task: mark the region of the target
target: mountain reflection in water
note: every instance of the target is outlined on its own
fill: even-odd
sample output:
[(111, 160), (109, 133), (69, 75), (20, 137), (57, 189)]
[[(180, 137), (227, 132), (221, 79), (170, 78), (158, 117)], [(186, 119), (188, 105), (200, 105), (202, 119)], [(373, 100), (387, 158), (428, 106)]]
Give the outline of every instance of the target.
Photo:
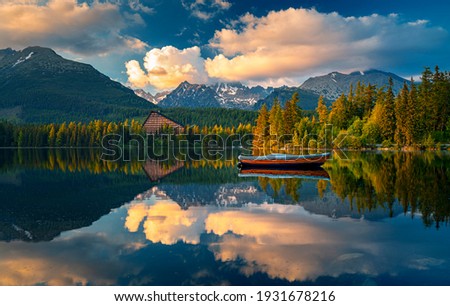
[(378, 154), (368, 153), (351, 155), (351, 160), (332, 160), (326, 163), (323, 170), (314, 174), (265, 174), (240, 177), (234, 161), (152, 161), (109, 164), (92, 158), (91, 153), (49, 152), (32, 153), (23, 151), (21, 157), (7, 155), (8, 163), (0, 164), (0, 194), (1, 198), (0, 243), (0, 285), (48, 284), (53, 285), (90, 284), (107, 285), (198, 285), (229, 284), (233, 285), (284, 284), (417, 284), (450, 284), (449, 209), (449, 154), (388, 153)]

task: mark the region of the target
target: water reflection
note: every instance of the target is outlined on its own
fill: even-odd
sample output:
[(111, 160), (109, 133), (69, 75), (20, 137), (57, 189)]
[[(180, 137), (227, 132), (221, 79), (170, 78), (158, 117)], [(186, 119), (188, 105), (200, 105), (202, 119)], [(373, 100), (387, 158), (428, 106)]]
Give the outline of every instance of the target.
[(427, 235), (431, 240), (421, 241), (421, 247), (419, 252), (415, 235), (419, 232), (416, 222), (405, 222), (404, 218), (397, 218), (381, 227), (376, 223), (363, 219), (341, 218), (337, 223), (325, 215), (312, 214), (300, 206), (262, 203), (258, 204), (250, 203), (244, 204), (238, 208), (226, 208), (210, 205), (190, 208), (186, 210), (169, 198), (167, 194), (156, 188), (141, 195), (128, 206), (125, 227), (131, 232), (137, 232), (140, 227), (149, 242), (172, 246), (181, 243), (195, 245), (202, 244), (207, 246), (209, 251), (213, 253), (215, 260), (224, 263), (233, 263), (241, 274), (251, 278), (262, 273), (273, 279), (281, 279), (291, 282), (314, 282), (323, 277), (337, 277), (347, 274), (365, 275), (365, 281), (376, 282), (376, 278), (381, 276), (392, 277), (410, 270), (425, 271), (438, 268), (446, 270), (450, 268), (448, 258), (450, 254), (447, 244), (439, 243), (439, 238)]
[[(0, 285), (48, 284), (53, 285), (90, 284), (107, 285), (206, 285), (231, 284), (235, 285), (332, 284), (450, 284), (450, 229), (447, 225), (449, 216), (449, 154), (385, 153), (353, 153), (350, 160), (331, 160), (324, 166), (325, 170), (314, 173), (252, 173), (248, 176), (240, 176), (233, 161), (198, 161), (134, 162), (113, 166), (96, 159), (90, 160), (90, 153), (40, 153), (2, 154), (10, 163), (1, 162), (0, 171)], [(58, 168), (49, 167), (51, 159), (56, 159), (59, 154)]]

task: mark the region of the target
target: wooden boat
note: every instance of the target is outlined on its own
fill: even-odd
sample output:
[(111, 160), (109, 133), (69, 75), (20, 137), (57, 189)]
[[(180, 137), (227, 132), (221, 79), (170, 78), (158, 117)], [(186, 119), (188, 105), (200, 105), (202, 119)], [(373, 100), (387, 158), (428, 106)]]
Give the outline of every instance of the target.
[(284, 154), (272, 154), (260, 156), (252, 156), (238, 155), (239, 167), (261, 167), (265, 168), (270, 167), (280, 168), (291, 167), (301, 167), (305, 168), (312, 167), (318, 167), (324, 163), (331, 155), (331, 153), (323, 153), (319, 154), (300, 155)]
[(291, 168), (283, 169), (274, 169), (250, 168), (248, 169), (241, 169), (238, 175), (240, 177), (264, 177), (276, 179), (283, 178), (296, 178), (314, 180), (328, 180), (330, 179), (329, 175), (327, 171), (321, 168), (311, 169), (289, 169)]

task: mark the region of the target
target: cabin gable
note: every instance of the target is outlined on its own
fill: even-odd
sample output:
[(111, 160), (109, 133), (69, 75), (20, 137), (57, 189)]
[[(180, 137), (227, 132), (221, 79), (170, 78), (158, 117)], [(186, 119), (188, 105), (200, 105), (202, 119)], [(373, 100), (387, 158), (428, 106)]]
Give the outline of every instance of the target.
[(147, 134), (154, 134), (158, 133), (165, 127), (169, 127), (173, 128), (174, 132), (177, 134), (182, 133), (184, 130), (184, 126), (165, 116), (160, 113), (155, 111), (151, 111), (151, 112), (145, 121), (143, 125), (144, 129), (145, 130)]

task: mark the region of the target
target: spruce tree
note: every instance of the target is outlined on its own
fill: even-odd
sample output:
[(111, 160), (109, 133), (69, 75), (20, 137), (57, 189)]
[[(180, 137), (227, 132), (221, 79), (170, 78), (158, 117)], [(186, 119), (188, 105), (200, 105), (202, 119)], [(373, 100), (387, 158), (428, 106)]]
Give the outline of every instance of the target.
[(322, 125), (326, 123), (328, 118), (328, 109), (324, 101), (322, 94), (319, 98), (318, 103), (318, 107), (317, 105), (316, 111), (318, 115), (320, 124)]
[(392, 78), (389, 78), (389, 86), (386, 94), (383, 94), (383, 115), (384, 117), (382, 121), (381, 130), (382, 135), (385, 140), (392, 141), (394, 137), (396, 127), (395, 114), (395, 96), (393, 92), (393, 82)]
[(295, 92), (292, 97), (292, 98), (287, 101), (285, 105), (283, 114), (284, 120), (283, 125), (285, 134), (290, 135), (292, 134), (295, 127), (295, 124), (300, 120), (301, 116), (301, 110), (299, 106), (298, 107), (299, 99), (298, 92)]
[(256, 125), (253, 131), (254, 136), (253, 139), (253, 146), (256, 148), (262, 149), (263, 148), (266, 141), (268, 141), (269, 129), (269, 114), (265, 103), (263, 105), (259, 111), (259, 113), (256, 121)]
[(335, 128), (339, 129), (343, 129), (347, 128), (348, 124), (347, 106), (347, 102), (346, 97), (343, 93), (332, 105), (332, 109), (329, 116), (329, 121)]
[(403, 87), (396, 99), (395, 109), (396, 127), (394, 136), (394, 140), (397, 145), (406, 145), (406, 140), (405, 136), (407, 132), (408, 110), (409, 90), (406, 83), (404, 83)]

